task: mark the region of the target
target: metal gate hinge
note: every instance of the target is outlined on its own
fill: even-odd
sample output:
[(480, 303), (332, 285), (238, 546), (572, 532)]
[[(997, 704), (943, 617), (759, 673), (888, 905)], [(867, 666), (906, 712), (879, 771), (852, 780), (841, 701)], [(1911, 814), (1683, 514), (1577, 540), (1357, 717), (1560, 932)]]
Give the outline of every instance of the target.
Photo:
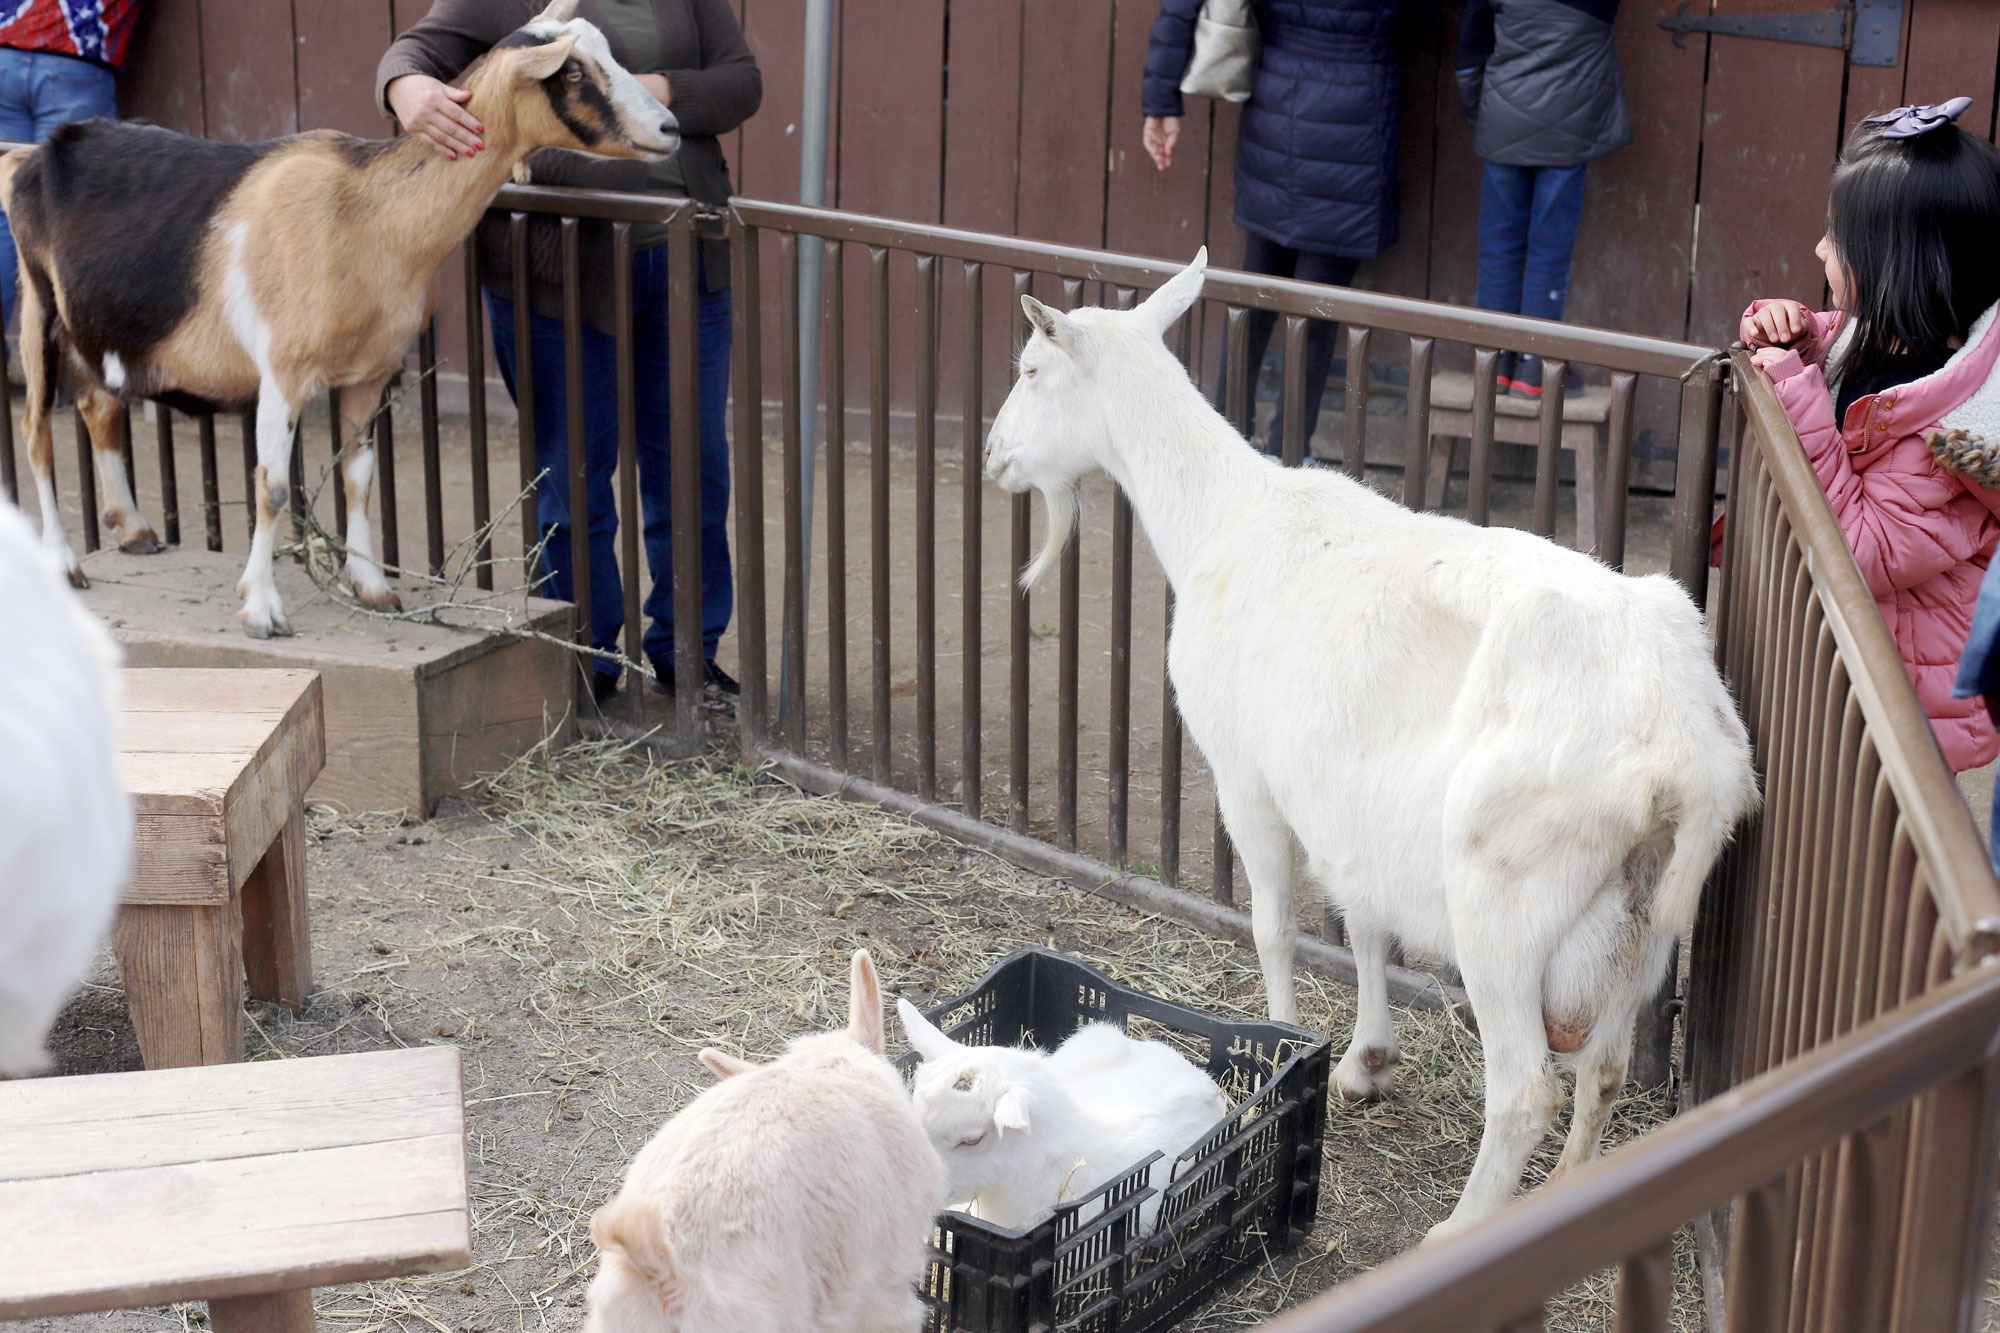
[(1700, 32), (1828, 47), (1847, 50), (1850, 64), (1868, 66), (1894, 66), (1899, 60), (1903, 0), (1850, 0), (1839, 8), (1804, 13), (1734, 17), (1697, 17), (1687, 14), (1690, 0), (1681, 0), (1674, 15), (1660, 20), (1658, 26), (1672, 33), (1676, 46), (1684, 46), (1687, 33)]

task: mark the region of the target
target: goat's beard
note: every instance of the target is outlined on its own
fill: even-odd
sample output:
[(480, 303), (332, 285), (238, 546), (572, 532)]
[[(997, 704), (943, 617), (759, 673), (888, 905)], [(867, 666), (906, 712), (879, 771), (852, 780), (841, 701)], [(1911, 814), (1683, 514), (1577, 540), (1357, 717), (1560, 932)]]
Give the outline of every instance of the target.
[(1075, 529), (1079, 518), (1080, 493), (1074, 484), (1061, 487), (1039, 487), (1047, 514), (1045, 540), (1041, 550), (1020, 576), (1019, 585), (1023, 592), (1031, 590), (1056, 563)]

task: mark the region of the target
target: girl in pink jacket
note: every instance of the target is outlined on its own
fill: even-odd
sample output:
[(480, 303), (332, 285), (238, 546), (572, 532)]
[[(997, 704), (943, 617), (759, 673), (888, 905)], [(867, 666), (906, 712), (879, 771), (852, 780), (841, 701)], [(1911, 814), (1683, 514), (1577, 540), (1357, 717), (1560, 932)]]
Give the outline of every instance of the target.
[(1951, 123), (1971, 103), (1957, 97), (1941, 106), (1905, 108), (1863, 120), (1845, 146), (1833, 177), (1827, 234), (1817, 246), (1836, 310), (1819, 314), (1789, 300), (1757, 300), (1744, 314), (1741, 335), (1774, 385), (1903, 658), (1945, 757), (1956, 771), (1989, 763), (2000, 753), (2000, 739), (1979, 700), (1952, 696), (1953, 679), (1983, 575), (2000, 535), (2000, 335), (2000, 150)]

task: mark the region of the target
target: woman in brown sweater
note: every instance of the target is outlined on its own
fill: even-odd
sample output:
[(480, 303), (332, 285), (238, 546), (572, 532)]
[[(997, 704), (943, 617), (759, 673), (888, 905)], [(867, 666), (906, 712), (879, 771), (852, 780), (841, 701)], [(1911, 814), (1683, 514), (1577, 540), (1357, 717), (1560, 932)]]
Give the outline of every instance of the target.
[[(547, 149), (528, 160), (533, 182), (688, 196), (711, 206), (726, 205), (732, 189), (718, 136), (738, 128), (760, 105), (762, 77), (727, 0), (581, 0), (578, 16), (601, 28), (615, 58), (675, 114), (684, 140), (677, 156), (663, 163), (603, 160)], [(669, 472), (668, 278), (663, 226), (636, 226), (632, 278), (637, 451), (647, 562), (654, 581), (643, 608), (649, 619), (643, 642), (660, 687), (672, 691), (673, 612)], [(464, 105), (468, 94), (446, 83), (539, 12), (544, 0), (437, 0), (429, 14), (392, 43), (377, 68), (377, 97), (386, 112), (448, 159), (481, 151), (483, 129)], [(623, 595), (615, 554), (616, 381), (610, 224), (581, 223), (584, 328), (585, 440), (593, 645), (616, 650), (623, 625)], [(731, 336), (729, 269), (725, 241), (703, 239), (698, 318), (704, 693), (720, 701), (738, 688), (714, 660), (733, 608), (733, 586), (726, 532), (729, 480), (725, 415)], [(559, 246), (554, 218), (536, 218), (529, 223), (535, 434), (541, 479), (536, 496), (547, 596), (573, 598)], [(504, 216), (495, 211), (483, 221), (476, 235), (496, 357), (511, 394), (516, 366), (512, 263)], [(618, 670), (599, 658), (592, 684), (600, 702), (616, 689)]]

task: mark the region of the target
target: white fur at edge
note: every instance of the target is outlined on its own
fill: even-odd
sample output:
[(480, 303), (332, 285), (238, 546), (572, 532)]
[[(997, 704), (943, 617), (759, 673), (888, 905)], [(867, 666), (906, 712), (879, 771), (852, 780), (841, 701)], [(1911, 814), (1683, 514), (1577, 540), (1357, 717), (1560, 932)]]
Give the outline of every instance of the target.
[(1017, 1048), (965, 1046), (950, 1039), (906, 1000), (898, 999), (898, 1011), (912, 1047), (924, 1057), (911, 1090), (917, 1113), (946, 1167), (951, 1202), (1000, 1227), (1030, 1226), (1060, 1203), (1079, 1199), (1158, 1152), (1147, 1178), (1154, 1192), (1140, 1207), (1139, 1229), (1151, 1231), (1178, 1155), (1202, 1139), (1228, 1113), (1228, 1101), (1207, 1074), (1163, 1042), (1135, 1040), (1110, 1023), (1087, 1023), (1052, 1053)]
[(848, 1030), (800, 1038), (774, 1063), (755, 1067), (708, 1049), (700, 1058), (724, 1079), (683, 1107), (635, 1157), (615, 1198), (594, 1216), (590, 1227), (602, 1259), (589, 1291), (584, 1333), (744, 1333), (749, 1330), (813, 1330), (817, 1333), (917, 1333), (925, 1313), (912, 1288), (924, 1271), (933, 1219), (944, 1203), (944, 1171), (918, 1123), (899, 1075), (883, 1057), (883, 1018), (878, 980), (864, 950), (851, 960)]
[(1021, 355), (1021, 374), (990, 430), (987, 471), (1009, 490), (1067, 496), (1090, 472), (1106, 470), (1130, 498), (1177, 596), (1168, 664), (1185, 724), (1211, 765), (1225, 822), (1251, 884), (1254, 934), (1273, 1018), (1293, 1019), (1296, 894), (1302, 879), (1343, 910), (1359, 973), (1356, 1032), (1334, 1076), (1343, 1095), (1368, 1098), (1388, 1089), (1397, 1053), (1384, 976), (1390, 939), (1459, 967), (1479, 1023), (1486, 1077), (1486, 1119), (1478, 1156), (1447, 1230), (1501, 1208), (1560, 1107), (1544, 1011), (1588, 1033), (1572, 1055), (1579, 1091), (1562, 1168), (1591, 1159), (1624, 1078), (1634, 1016), (1663, 974), (1674, 938), (1690, 929), (1705, 874), (1757, 797), (1747, 737), (1713, 661), (1700, 612), (1668, 577), (1626, 578), (1588, 557), (1518, 531), (1411, 512), (1334, 470), (1285, 468), (1253, 451), (1206, 401), (1161, 339), (1201, 293), (1205, 253), (1135, 310), (1058, 313), (1024, 301), (1035, 330)]
[(43, 1040), (60, 1007), (85, 976), (112, 920), (132, 863), (133, 823), (131, 805), (115, 767), (113, 744), (118, 652), (101, 625), (83, 610), (16, 509), (0, 504), (0, 616), (8, 628), (0, 637), (0, 811), (0, 1078), (32, 1074), (44, 1067)]

